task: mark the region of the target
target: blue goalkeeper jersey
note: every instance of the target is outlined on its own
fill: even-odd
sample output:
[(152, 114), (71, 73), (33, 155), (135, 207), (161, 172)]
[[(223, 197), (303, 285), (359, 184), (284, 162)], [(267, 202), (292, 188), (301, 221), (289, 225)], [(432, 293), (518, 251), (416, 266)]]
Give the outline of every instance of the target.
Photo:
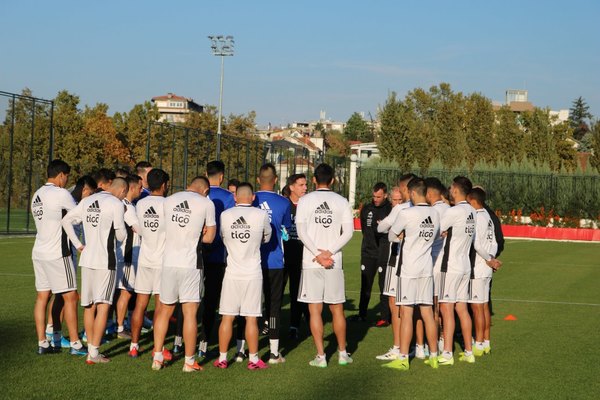
[(264, 269), (284, 269), (284, 258), (282, 232), (282, 228), (289, 230), (292, 224), (291, 219), (291, 205), (288, 199), (274, 192), (268, 191), (257, 191), (255, 194), (255, 201), (253, 205), (267, 211), (272, 229), (272, 235), (270, 241), (261, 246), (261, 264)]
[(215, 214), (217, 234), (212, 244), (205, 246), (205, 262), (213, 264), (224, 264), (226, 261), (226, 250), (219, 232), (220, 232), (220, 217), (222, 212), (235, 206), (233, 194), (227, 190), (217, 186), (211, 186), (208, 197), (214, 204), (215, 208)]

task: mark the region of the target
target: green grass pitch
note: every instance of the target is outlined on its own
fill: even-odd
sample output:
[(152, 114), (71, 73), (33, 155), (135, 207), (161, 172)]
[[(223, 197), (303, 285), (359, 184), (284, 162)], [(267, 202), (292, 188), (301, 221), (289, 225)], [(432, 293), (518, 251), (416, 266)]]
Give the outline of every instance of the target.
[[(337, 355), (332, 355), (328, 369), (312, 369), (307, 363), (315, 354), (314, 346), (304, 326), (302, 342), (295, 344), (286, 339), (289, 305), (286, 296), (283, 314), (281, 349), (288, 361), (264, 371), (247, 371), (244, 364), (235, 364), (226, 370), (219, 370), (207, 364), (201, 373), (187, 374), (181, 373), (182, 359), (159, 372), (150, 371), (151, 359), (148, 351), (135, 360), (127, 358), (128, 342), (115, 339), (100, 349), (113, 358), (110, 364), (89, 366), (81, 358), (64, 353), (37, 357), (35, 332), (32, 314), (35, 297), (34, 279), (30, 257), (33, 238), (0, 238), (0, 397), (4, 399), (121, 399), (197, 398), (262, 399), (343, 399), (347, 398), (382, 399), (410, 398), (477, 399), (596, 399), (600, 397), (600, 364), (596, 364), (600, 337), (600, 244), (524, 241), (508, 241), (503, 258), (504, 266), (495, 276), (493, 285), (494, 311), (492, 333), (492, 354), (478, 359), (475, 364), (456, 363), (453, 367), (431, 369), (418, 360), (412, 360), (410, 372), (401, 372), (384, 369), (374, 357), (391, 346), (391, 328), (376, 328), (372, 324), (348, 323), (348, 342), (355, 361), (353, 365), (342, 367), (337, 365)], [(344, 250), (347, 291), (346, 316), (357, 313), (360, 278), (359, 266), (360, 234), (356, 234), (352, 241)], [(330, 320), (327, 316), (326, 343), (328, 355), (334, 354), (335, 349)], [(376, 319), (377, 299), (375, 295), (371, 302), (371, 323)], [(268, 352), (268, 339), (261, 336), (261, 357)], [(151, 333), (142, 342), (143, 349), (149, 349)], [(507, 314), (516, 315), (517, 321), (504, 321)]]

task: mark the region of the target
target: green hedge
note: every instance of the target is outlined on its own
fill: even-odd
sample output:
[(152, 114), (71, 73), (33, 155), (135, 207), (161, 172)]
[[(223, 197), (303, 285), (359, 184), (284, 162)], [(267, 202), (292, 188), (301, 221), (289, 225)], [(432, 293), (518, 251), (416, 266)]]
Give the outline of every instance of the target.
[[(427, 176), (438, 177), (444, 184), (449, 185), (455, 176), (462, 175), (469, 177), (475, 185), (480, 185), (486, 190), (488, 197), (488, 203), (494, 210), (499, 210), (504, 214), (508, 214), (512, 210), (522, 210), (523, 216), (539, 211), (542, 207), (546, 210), (552, 210), (560, 216), (574, 217), (598, 220), (600, 215), (600, 176), (592, 175), (577, 175), (512, 172), (480, 171), (469, 173), (465, 171), (457, 171), (431, 170)], [(394, 186), (402, 174), (397, 168), (387, 167), (372, 168), (364, 167), (359, 169), (356, 204), (369, 201), (373, 184), (379, 181), (385, 182), (390, 187)], [(419, 171), (413, 171), (417, 176)]]

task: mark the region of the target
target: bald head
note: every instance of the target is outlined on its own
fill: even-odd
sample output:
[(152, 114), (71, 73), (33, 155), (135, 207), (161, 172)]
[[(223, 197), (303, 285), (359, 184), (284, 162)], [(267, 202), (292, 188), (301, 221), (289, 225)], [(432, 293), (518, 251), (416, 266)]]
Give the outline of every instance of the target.
[(117, 177), (112, 180), (108, 191), (120, 200), (123, 200), (126, 196), (128, 192), (129, 185), (126, 179), (119, 177)]
[(243, 182), (237, 187), (236, 192), (234, 196), (235, 198), (236, 204), (252, 204), (255, 198), (252, 185), (247, 182)]
[(193, 178), (190, 184), (187, 189), (188, 190), (195, 192), (203, 196), (207, 196), (209, 192), (210, 188), (210, 184), (208, 178), (204, 176), (195, 176), (197, 177)]

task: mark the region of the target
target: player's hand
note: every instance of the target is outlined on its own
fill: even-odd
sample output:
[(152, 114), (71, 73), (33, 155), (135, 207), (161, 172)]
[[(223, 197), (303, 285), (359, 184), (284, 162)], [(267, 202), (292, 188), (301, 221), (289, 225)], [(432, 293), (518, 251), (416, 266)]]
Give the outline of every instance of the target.
[(448, 233), (447, 231), (442, 231), (444, 232), (441, 232), (440, 236), (444, 238), (446, 238)]
[(488, 261), (486, 261), (486, 264), (495, 271), (499, 269), (502, 265), (502, 263), (500, 260), (493, 258)]
[(399, 240), (403, 240), (405, 236), (405, 234), (406, 233), (402, 232), (397, 236)]
[(79, 253), (80, 251), (80, 253), (84, 250), (85, 246), (83, 245), (82, 245), (78, 248), (77, 249)]
[(204, 236), (207, 232), (207, 228), (208, 227), (204, 226), (202, 232), (202, 236)]

